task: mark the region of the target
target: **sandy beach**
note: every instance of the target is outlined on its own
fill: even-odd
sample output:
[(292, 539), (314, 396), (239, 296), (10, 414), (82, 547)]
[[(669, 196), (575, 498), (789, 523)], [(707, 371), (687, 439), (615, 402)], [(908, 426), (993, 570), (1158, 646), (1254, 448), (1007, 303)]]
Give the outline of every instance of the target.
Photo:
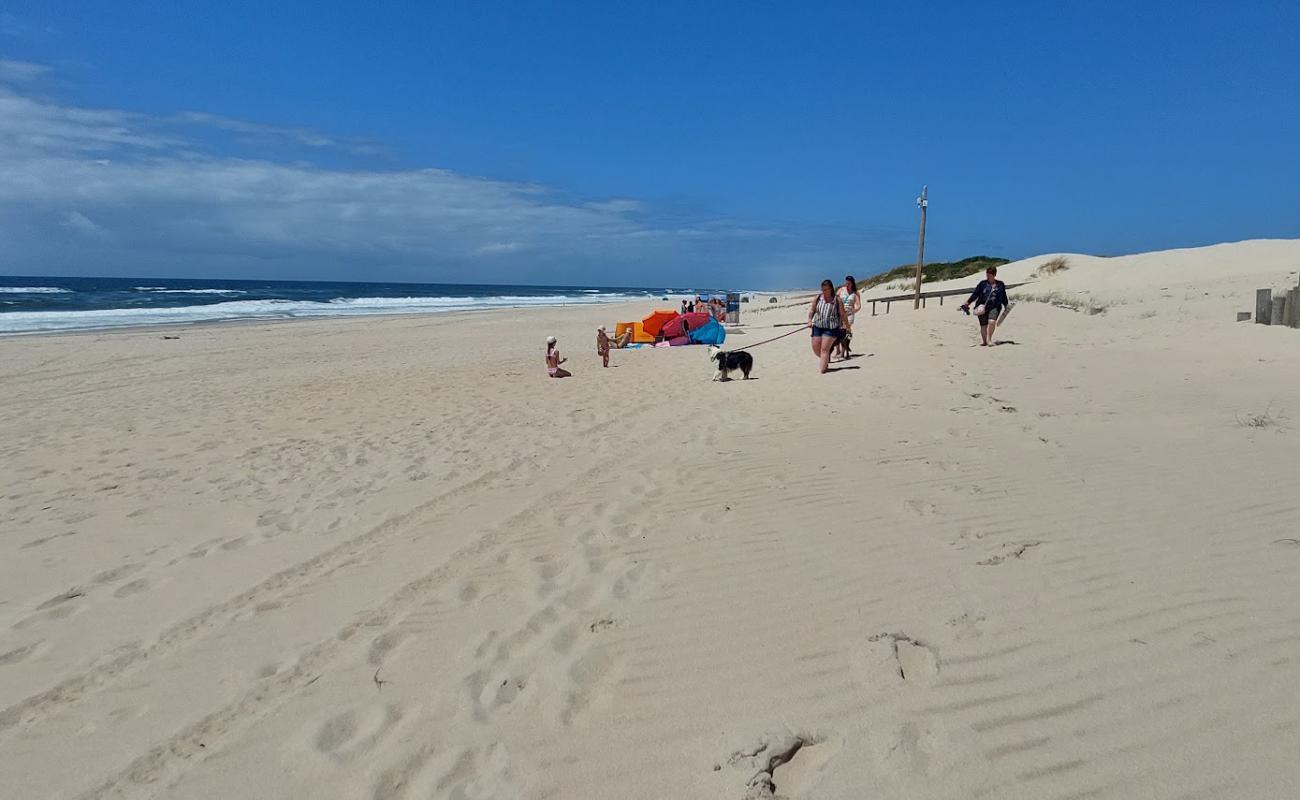
[[(1232, 321), (1262, 287), (1296, 286), (1300, 241), (1259, 241), (1114, 258), (1067, 255), (1068, 269), (1043, 276), (1044, 255), (1002, 268), (1017, 307), (988, 349), (953, 298), (915, 313), (907, 303), (858, 316), (854, 359), (819, 377), (804, 333), (754, 349), (755, 380), (715, 383), (703, 348), (616, 351), (606, 371), (592, 349), (595, 325), (640, 317), (661, 303), (0, 338), (0, 784), (9, 798), (882, 798), (1283, 798), (1299, 796), (1300, 500), (1293, 485), (1300, 446), (1300, 331)], [(755, 298), (727, 343), (734, 348), (789, 331), (805, 309)], [(542, 363), (545, 335), (555, 334), (576, 377), (548, 381)]]

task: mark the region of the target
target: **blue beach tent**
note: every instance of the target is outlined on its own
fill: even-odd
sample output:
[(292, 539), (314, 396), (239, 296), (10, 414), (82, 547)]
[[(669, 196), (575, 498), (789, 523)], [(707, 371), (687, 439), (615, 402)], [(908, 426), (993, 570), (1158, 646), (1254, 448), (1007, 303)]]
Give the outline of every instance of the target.
[(709, 321), (697, 329), (689, 330), (688, 337), (692, 343), (705, 345), (720, 346), (725, 342), (726, 332), (722, 325), (715, 320), (711, 319)]

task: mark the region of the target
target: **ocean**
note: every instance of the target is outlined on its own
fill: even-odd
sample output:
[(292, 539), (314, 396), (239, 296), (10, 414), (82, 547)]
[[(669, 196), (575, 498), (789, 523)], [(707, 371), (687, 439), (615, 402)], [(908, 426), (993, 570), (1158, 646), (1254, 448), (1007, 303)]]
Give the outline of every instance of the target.
[(12, 334), (248, 319), (273, 319), (467, 311), (495, 308), (587, 304), (668, 297), (679, 298), (696, 293), (694, 289), (603, 287), (279, 281), (206, 280), (191, 279), (0, 277), (0, 334)]

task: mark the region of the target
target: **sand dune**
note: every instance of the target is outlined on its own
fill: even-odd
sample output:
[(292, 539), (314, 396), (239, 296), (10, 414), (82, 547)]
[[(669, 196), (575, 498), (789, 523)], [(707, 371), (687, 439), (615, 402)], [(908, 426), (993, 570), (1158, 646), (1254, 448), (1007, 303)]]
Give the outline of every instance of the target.
[[(978, 349), (972, 322), (949, 305), (861, 318), (851, 367), (820, 378), (802, 334), (754, 350), (757, 380), (716, 384), (700, 349), (618, 352), (603, 371), (589, 345), (594, 325), (647, 310), (611, 307), (183, 329), (177, 341), (144, 331), (0, 340), (0, 382), (0, 770), (11, 797), (564, 798), (1283, 798), (1297, 795), (1300, 712), (1292, 700), (1300, 646), (1300, 500), (1290, 486), (1300, 434), (1300, 332), (1231, 322), (1259, 286), (1295, 283), (1300, 242), (1256, 242), (1111, 259), (1070, 256), (1070, 268), (1022, 289), (1108, 305), (1093, 316), (1044, 303), (1020, 303), (993, 349)], [(543, 379), (540, 342), (554, 331), (577, 374), (567, 382)], [(769, 326), (803, 318), (796, 307), (756, 314), (734, 346), (782, 332)], [(1040, 267), (1043, 256), (1003, 268), (1009, 282)]]
[[(1234, 321), (1234, 311), (1254, 311), (1254, 290), (1267, 287), (1294, 287), (1300, 274), (1300, 245), (1294, 240), (1256, 240), (1106, 258), (1070, 253), (1046, 254), (1000, 266), (998, 277), (1009, 284), (1026, 282), (1025, 286), (1013, 290), (1010, 297), (1062, 305), (1088, 312), (1149, 319), (1163, 314), (1165, 325), (1175, 320)], [(927, 283), (926, 289), (955, 289), (974, 284), (979, 276), (959, 280)], [(1045, 274), (1043, 266), (1062, 258), (1066, 268)], [(899, 294), (883, 287), (864, 294), (868, 298)]]

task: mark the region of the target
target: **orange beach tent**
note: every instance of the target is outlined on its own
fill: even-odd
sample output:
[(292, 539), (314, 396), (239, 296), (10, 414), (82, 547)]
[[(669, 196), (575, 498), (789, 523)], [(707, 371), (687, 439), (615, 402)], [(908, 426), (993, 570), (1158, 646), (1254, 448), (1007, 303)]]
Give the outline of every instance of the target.
[(633, 343), (654, 343), (655, 337), (646, 333), (641, 322), (620, 322), (616, 324), (616, 330), (615, 334), (616, 338), (622, 337), (626, 331), (631, 331), (630, 341)]
[(625, 331), (631, 330), (631, 343), (653, 343), (667, 323), (679, 316), (679, 312), (666, 310), (656, 310), (639, 322), (620, 322), (616, 324), (615, 337), (621, 337)]
[(662, 330), (663, 326), (680, 315), (680, 311), (664, 310), (655, 310), (649, 315), (642, 319), (642, 324), (643, 330), (652, 337), (658, 336)]

